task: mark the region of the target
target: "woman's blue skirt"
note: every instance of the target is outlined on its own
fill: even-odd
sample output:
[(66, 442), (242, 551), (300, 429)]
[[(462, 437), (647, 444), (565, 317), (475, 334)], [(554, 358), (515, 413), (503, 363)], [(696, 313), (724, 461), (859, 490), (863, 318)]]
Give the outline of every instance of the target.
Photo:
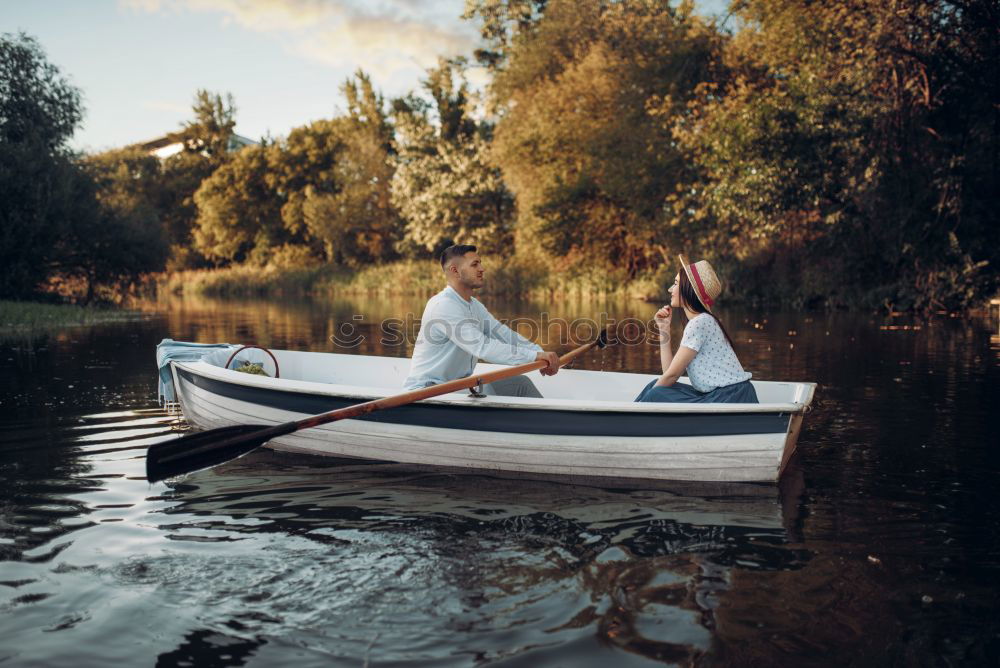
[(655, 386), (658, 379), (654, 379), (640, 393), (634, 401), (639, 402), (672, 402), (695, 403), (759, 403), (754, 387), (749, 380), (718, 388), (706, 393), (699, 392), (689, 385), (677, 383), (671, 386)]

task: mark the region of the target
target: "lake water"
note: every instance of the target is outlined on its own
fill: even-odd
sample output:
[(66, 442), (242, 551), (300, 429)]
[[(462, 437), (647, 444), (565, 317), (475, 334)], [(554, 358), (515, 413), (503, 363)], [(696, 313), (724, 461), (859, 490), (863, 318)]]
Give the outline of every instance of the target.
[[(144, 479), (144, 448), (186, 426), (157, 406), (153, 347), (164, 337), (205, 342), (255, 343), (275, 348), (408, 356), (407, 343), (380, 342), (379, 322), (421, 312), (423, 299), (234, 303), (184, 299), (152, 306), (140, 321), (0, 338), (0, 664), (98, 666), (254, 665), (335, 666), (504, 666), (783, 665), (982, 665), (1000, 656), (996, 585), (1000, 578), (1000, 497), (995, 493), (1000, 465), (996, 435), (1000, 405), (1000, 345), (987, 318), (894, 318), (853, 314), (721, 312), (745, 365), (759, 379), (815, 381), (820, 385), (790, 470), (779, 486), (640, 484), (624, 489), (566, 481), (412, 470), (395, 464), (283, 455), (264, 450), (215, 469), (152, 485)], [(500, 303), (487, 299), (497, 316), (558, 319), (648, 317), (655, 308), (639, 302)], [(591, 354), (578, 367), (653, 372), (659, 366), (655, 347), (635, 344)], [(345, 349), (344, 332), (364, 339)]]

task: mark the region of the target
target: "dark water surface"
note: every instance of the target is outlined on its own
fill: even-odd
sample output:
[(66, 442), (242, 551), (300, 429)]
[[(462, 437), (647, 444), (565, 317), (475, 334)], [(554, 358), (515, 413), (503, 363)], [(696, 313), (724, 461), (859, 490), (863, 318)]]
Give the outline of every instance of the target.
[[(155, 404), (154, 345), (162, 338), (256, 343), (282, 349), (343, 350), (329, 339), (350, 322), (365, 339), (352, 352), (407, 356), (408, 346), (379, 343), (378, 321), (421, 311), (422, 299), (328, 303), (230, 303), (187, 301), (161, 305), (140, 321), (0, 339), (0, 665), (145, 666), (203, 665), (390, 666), (404, 665), (637, 666), (661, 663), (711, 665), (984, 665), (1000, 656), (996, 585), (1000, 578), (1000, 462), (996, 435), (1000, 405), (1000, 348), (986, 319), (883, 317), (831, 314), (723, 312), (745, 366), (761, 379), (818, 381), (817, 407), (806, 419), (796, 460), (780, 486), (641, 484), (623, 489), (586, 481), (505, 478), (472, 473), (418, 471), (393, 464), (282, 455), (265, 450), (209, 471), (151, 486), (144, 479), (144, 448), (185, 426)], [(591, 355), (580, 367), (654, 372), (656, 348), (636, 344)], [(551, 311), (552, 318), (648, 316), (653, 308), (638, 302), (566, 302)], [(542, 304), (491, 304), (499, 317), (537, 317)]]

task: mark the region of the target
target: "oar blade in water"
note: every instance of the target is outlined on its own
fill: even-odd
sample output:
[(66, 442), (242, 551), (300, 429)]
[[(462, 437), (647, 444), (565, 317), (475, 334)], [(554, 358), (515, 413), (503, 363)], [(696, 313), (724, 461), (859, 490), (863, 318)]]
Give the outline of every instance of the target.
[(265, 442), (264, 432), (270, 430), (270, 426), (256, 425), (235, 425), (202, 432), (188, 434), (179, 438), (151, 445), (147, 450), (146, 463), (147, 480), (154, 482), (170, 477), (208, 468), (239, 457), (257, 448)]

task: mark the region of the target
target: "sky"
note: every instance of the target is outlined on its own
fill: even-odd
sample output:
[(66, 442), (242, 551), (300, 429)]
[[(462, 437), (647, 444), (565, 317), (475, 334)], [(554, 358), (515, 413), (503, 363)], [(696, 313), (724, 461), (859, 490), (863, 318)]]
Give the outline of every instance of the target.
[[(460, 18), (465, 0), (35, 0), (0, 0), (0, 33), (24, 32), (38, 39), (49, 60), (83, 93), (85, 116), (70, 145), (75, 149), (90, 152), (151, 140), (179, 128), (189, 117), (196, 89), (232, 94), (236, 104), (236, 133), (252, 138), (285, 136), (291, 129), (345, 111), (340, 85), (359, 68), (365, 69), (386, 98), (417, 90), (427, 68), (435, 65), (439, 56), (470, 55), (479, 44), (476, 25)], [(723, 11), (728, 0), (702, 0), (696, 4), (706, 13)], [(486, 80), (482, 70), (471, 70), (470, 83), (480, 85)]]

